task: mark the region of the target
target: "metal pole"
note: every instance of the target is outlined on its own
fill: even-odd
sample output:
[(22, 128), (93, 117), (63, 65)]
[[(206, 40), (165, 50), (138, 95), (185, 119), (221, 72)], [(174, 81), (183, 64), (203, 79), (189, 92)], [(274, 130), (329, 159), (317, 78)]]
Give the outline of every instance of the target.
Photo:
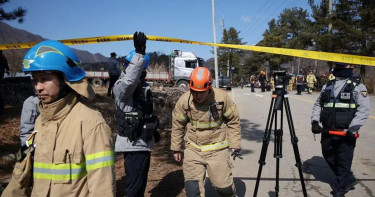
[[(217, 52), (217, 48), (218, 47), (214, 46), (214, 54), (215, 70), (215, 80), (216, 78), (215, 84), (218, 89), (219, 86), (219, 82), (218, 65)], [(214, 0), (212, 0), (212, 14), (213, 30), (214, 44), (216, 44), (216, 30), (215, 19), (215, 15)]]
[[(329, 0), (329, 18), (332, 18), (332, 0)], [(332, 23), (329, 23), (328, 28), (328, 32), (330, 33), (332, 29)]]

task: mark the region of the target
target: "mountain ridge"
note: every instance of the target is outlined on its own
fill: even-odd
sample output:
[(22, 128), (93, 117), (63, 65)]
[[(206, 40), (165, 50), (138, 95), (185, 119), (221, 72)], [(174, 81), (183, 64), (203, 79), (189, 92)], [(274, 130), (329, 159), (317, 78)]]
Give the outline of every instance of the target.
[[(40, 42), (48, 39), (38, 35), (37, 35), (22, 29), (15, 28), (3, 22), (0, 22), (0, 44), (24, 43), (31, 42)], [(10, 69), (16, 71), (20, 71), (22, 67), (22, 61), (24, 56), (29, 49), (19, 49), (17, 50), (4, 50), (3, 53), (7, 57)], [(75, 49), (73, 49), (81, 60), (81, 63), (88, 63), (107, 62), (108, 58), (99, 53), (93, 54), (87, 51)]]

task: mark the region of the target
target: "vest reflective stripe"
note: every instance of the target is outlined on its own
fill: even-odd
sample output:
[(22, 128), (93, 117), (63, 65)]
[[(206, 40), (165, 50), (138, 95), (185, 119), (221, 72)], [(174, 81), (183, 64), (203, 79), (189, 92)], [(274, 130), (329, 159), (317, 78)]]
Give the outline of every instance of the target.
[[(335, 103), (335, 108), (356, 108), (356, 104), (354, 103), (351, 104), (347, 103)], [(324, 103), (324, 107), (327, 108), (331, 108), (333, 107), (333, 103), (329, 102), (331, 103)]]
[(208, 151), (219, 150), (225, 148), (229, 146), (229, 142), (228, 139), (222, 142), (217, 143), (208, 145), (204, 145), (200, 146), (192, 142), (189, 144), (192, 146), (199, 149), (203, 152)]
[(186, 119), (187, 118), (183, 115), (179, 113), (175, 112), (175, 115), (177, 119), (181, 121), (185, 121)]
[(72, 180), (77, 179), (83, 177), (87, 174), (86, 167), (85, 163), (73, 164), (54, 164), (48, 163), (34, 162), (34, 170), (33, 174), (34, 178), (38, 179), (59, 180)]
[(102, 151), (104, 152), (100, 152), (92, 154), (86, 155), (86, 168), (88, 171), (106, 167), (114, 165), (114, 152), (112, 151)]
[(228, 109), (227, 110), (224, 114), (225, 117), (229, 117), (234, 111), (235, 110), (235, 106), (234, 105), (232, 106)]
[(223, 121), (220, 119), (214, 122), (201, 122), (192, 120), (191, 123), (192, 125), (196, 126), (196, 128), (200, 129), (215, 128), (221, 125)]

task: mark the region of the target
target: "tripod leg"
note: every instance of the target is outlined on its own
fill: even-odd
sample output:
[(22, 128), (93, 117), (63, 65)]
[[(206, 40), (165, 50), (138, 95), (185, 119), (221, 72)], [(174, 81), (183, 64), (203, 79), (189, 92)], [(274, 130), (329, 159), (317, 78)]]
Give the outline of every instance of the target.
[(298, 168), (301, 184), (304, 197), (307, 197), (307, 194), (305, 186), (304, 179), (302, 171), (302, 164), (299, 152), (298, 145), (298, 139), (296, 136), (293, 121), (288, 98), (286, 96), (284, 104), (285, 106), (288, 123), (289, 129), (290, 129), (291, 141), (293, 148), (296, 161), (296, 167)]
[(265, 161), (267, 153), (267, 151), (270, 139), (270, 135), (272, 127), (272, 124), (276, 110), (273, 109), (274, 99), (275, 98), (272, 98), (270, 107), (267, 120), (267, 123), (264, 136), (263, 138), (263, 142), (261, 152), (260, 158), (258, 162), (259, 163), (259, 167), (256, 181), (256, 185), (255, 187), (253, 196), (256, 197), (257, 195), (259, 184), (263, 166), (265, 165)]

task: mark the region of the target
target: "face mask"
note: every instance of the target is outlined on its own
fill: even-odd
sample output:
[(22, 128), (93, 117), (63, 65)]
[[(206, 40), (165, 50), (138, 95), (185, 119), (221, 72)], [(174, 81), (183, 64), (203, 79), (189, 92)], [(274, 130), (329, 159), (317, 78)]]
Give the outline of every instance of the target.
[(348, 78), (353, 76), (353, 68), (335, 68), (333, 72), (333, 75), (336, 77)]

